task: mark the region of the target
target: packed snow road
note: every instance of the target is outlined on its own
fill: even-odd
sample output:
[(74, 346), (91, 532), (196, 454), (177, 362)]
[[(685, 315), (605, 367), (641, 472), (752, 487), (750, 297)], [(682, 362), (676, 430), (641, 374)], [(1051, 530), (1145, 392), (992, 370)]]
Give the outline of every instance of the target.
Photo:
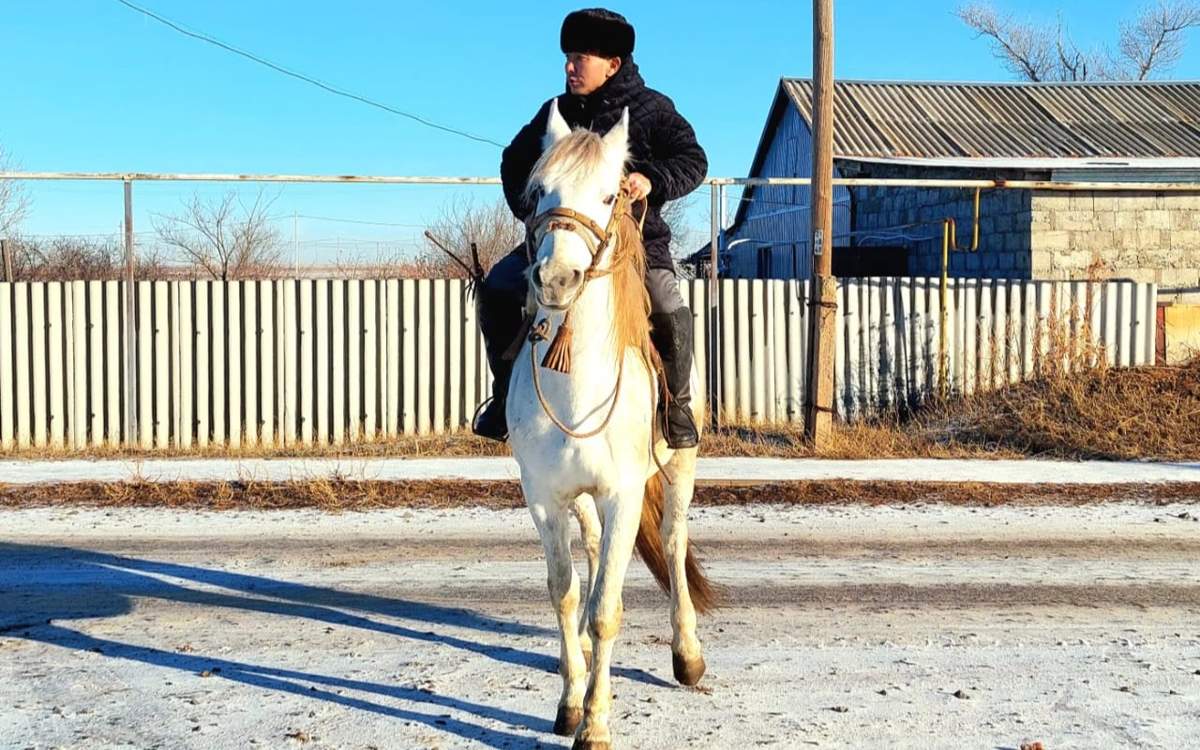
[[(550, 733), (558, 693), (557, 646), (538, 541), (525, 512), (396, 510), (330, 515), (315, 511), (212, 512), (37, 508), (0, 511), (0, 747), (263, 747), (348, 748), (567, 747), (570, 742)], [(1030, 739), (1048, 747), (1200, 747), (1200, 526), (1192, 506), (1131, 502), (1077, 507), (720, 507), (695, 510), (693, 530), (713, 578), (725, 586), (726, 607), (700, 623), (709, 671), (698, 690), (672, 684), (666, 602), (638, 562), (631, 567), (615, 674), (614, 731), (620, 748), (848, 747), (1013, 748)]]

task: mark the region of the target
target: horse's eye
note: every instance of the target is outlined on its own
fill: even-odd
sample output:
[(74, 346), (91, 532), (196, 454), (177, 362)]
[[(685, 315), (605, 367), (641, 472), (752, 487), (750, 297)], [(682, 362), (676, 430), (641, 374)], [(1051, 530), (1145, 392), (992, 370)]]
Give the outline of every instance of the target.
[(616, 196), (615, 194), (609, 194), (604, 200), (604, 205), (611, 205), (615, 202)]

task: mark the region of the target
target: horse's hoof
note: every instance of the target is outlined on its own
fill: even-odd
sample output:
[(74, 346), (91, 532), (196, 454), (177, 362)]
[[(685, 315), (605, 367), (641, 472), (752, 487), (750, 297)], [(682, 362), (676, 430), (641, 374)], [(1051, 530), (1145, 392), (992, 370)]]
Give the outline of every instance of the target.
[(561, 736), (572, 736), (583, 719), (583, 709), (580, 707), (575, 707), (559, 706), (553, 728), (554, 733)]
[(575, 740), (572, 746), (572, 750), (612, 750), (612, 745), (610, 741), (604, 740), (591, 740), (579, 738)]
[(686, 686), (694, 686), (701, 680), (706, 670), (706, 665), (702, 656), (690, 661), (685, 660), (680, 654), (673, 652), (672, 656), (674, 676), (678, 682)]

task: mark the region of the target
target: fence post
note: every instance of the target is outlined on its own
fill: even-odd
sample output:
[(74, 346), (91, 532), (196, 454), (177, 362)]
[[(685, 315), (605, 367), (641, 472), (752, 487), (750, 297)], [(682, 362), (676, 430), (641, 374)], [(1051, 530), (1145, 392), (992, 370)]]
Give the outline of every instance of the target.
[(709, 392), (706, 401), (710, 410), (711, 427), (714, 431), (720, 427), (721, 396), (720, 381), (719, 352), (721, 347), (720, 332), (720, 286), (718, 282), (719, 243), (723, 227), (721, 223), (721, 201), (723, 196), (724, 186), (714, 181), (710, 186), (711, 197), (710, 218), (711, 233), (710, 240), (710, 268), (708, 284), (708, 318), (707, 331), (709, 339), (707, 348), (709, 363)]
[(124, 179), (125, 300), (124, 347), (125, 353), (124, 367), (125, 385), (125, 443), (131, 446), (136, 444), (138, 432), (137, 427), (137, 376), (136, 355), (137, 337), (135, 319), (135, 287), (134, 272), (135, 266), (132, 197), (132, 181), (128, 177)]

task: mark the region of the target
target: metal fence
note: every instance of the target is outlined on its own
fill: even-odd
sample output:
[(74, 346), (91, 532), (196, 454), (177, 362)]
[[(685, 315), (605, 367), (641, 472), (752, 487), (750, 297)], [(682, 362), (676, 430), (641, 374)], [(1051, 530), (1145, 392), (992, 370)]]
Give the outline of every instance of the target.
[[(969, 394), (1025, 379), (1053, 365), (1059, 369), (1083, 366), (1102, 357), (1113, 366), (1145, 365), (1154, 361), (1156, 287), (1152, 284), (1126, 282), (1049, 282), (955, 279), (948, 282), (946, 311), (943, 317), (938, 278), (860, 278), (839, 280), (834, 404), (842, 419), (854, 420), (899, 407), (911, 408), (942, 389), (943, 371), (947, 394)], [(808, 281), (722, 280), (720, 294), (719, 405), (725, 420), (752, 423), (802, 422), (805, 408), (809, 314)], [(706, 288), (695, 285), (692, 299), (703, 297)], [(945, 369), (941, 364), (945, 322)]]
[[(134, 351), (126, 351), (124, 283), (113, 281), (0, 283), (0, 444), (5, 449), (47, 446), (75, 449), (128, 442), (147, 448), (334, 443), (461, 430), (489, 390), (490, 378), (469, 292), (459, 280), (287, 280), (251, 281), (162, 281), (137, 283), (133, 308)], [(946, 312), (946, 378), (951, 390), (967, 393), (1029, 376), (1051, 358), (1073, 350), (1099, 352), (1116, 366), (1153, 362), (1155, 288), (1149, 284), (954, 280)], [(807, 281), (723, 280), (716, 319), (721, 327), (717, 357), (708, 357), (709, 284), (698, 280), (682, 286), (694, 314), (696, 356), (703, 382), (711, 384), (709, 366), (719, 367), (717, 404), (726, 420), (772, 423), (803, 420), (808, 320)], [(852, 420), (896, 404), (917, 402), (938, 388), (942, 316), (936, 279), (842, 279), (838, 311), (837, 409)], [(122, 364), (131, 355), (129, 379)]]

